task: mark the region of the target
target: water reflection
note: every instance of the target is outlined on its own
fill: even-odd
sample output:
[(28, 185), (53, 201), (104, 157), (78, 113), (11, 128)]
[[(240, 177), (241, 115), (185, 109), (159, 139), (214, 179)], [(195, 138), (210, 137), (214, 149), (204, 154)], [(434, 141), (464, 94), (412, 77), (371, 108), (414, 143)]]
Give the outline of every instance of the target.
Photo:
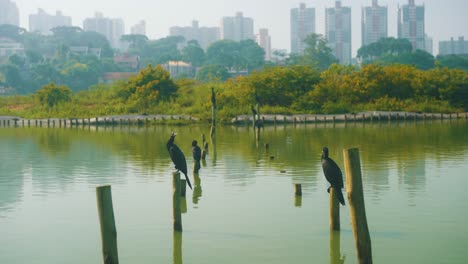
[(194, 188), (192, 194), (193, 192), (192, 200), (193, 204), (198, 204), (199, 200), (202, 195), (202, 191), (201, 180), (198, 173), (195, 173), (193, 174), (194, 178)]
[(173, 232), (173, 263), (176, 264), (181, 264), (183, 263), (182, 250), (182, 232)]

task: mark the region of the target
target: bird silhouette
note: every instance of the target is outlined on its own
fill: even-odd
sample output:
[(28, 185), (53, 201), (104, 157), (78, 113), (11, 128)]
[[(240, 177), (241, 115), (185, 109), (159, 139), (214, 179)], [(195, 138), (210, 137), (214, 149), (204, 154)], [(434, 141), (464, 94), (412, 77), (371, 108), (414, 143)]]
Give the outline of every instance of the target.
[(192, 152), (193, 158), (196, 162), (200, 162), (201, 158), (201, 149), (197, 144), (199, 143), (195, 140), (193, 140), (192, 143)]
[(335, 188), (337, 195), (338, 201), (343, 205), (345, 205), (345, 202), (344, 197), (342, 191), (343, 186), (344, 188), (342, 173), (338, 165), (330, 158), (329, 157), (329, 152), (327, 147), (323, 147), (323, 153), (322, 151), (321, 161), (323, 170), (325, 177), (330, 184), (331, 186), (327, 189), (327, 193), (331, 187)]
[(185, 157), (183, 153), (178, 146), (174, 143), (175, 137), (177, 134), (173, 132), (172, 131), (170, 138), (167, 142), (167, 149), (170, 155), (171, 159), (174, 164), (177, 171), (181, 171), (185, 176), (188, 185), (192, 190), (192, 187), (189, 179), (187, 175), (187, 165)]

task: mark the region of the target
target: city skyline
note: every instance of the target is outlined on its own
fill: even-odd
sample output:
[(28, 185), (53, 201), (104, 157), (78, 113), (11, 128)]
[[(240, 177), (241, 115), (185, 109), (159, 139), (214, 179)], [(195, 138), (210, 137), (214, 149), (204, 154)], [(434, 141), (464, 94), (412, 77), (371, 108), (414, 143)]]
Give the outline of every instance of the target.
[[(20, 11), (20, 27), (28, 28), (28, 16), (36, 12), (40, 8), (53, 15), (58, 10), (67, 16), (71, 16), (74, 26), (83, 27), (83, 20), (93, 16), (95, 12), (101, 12), (107, 17), (122, 18), (126, 24), (125, 32), (129, 34), (131, 25), (135, 25), (142, 20), (146, 20), (146, 28), (147, 36), (151, 39), (156, 39), (168, 36), (170, 27), (190, 25), (192, 20), (199, 20), (200, 26), (209, 27), (219, 27), (221, 19), (226, 16), (231, 16), (237, 12), (242, 12), (245, 17), (251, 17), (254, 21), (254, 34), (258, 34), (259, 28), (266, 28), (270, 32), (272, 48), (290, 50), (290, 9), (299, 6), (301, 2), (316, 10), (316, 32), (325, 36), (325, 8), (329, 8), (334, 6), (335, 1), (325, 0), (303, 1), (277, 1), (258, 0), (254, 6), (251, 1), (242, 0), (225, 2), (210, 0), (201, 0), (196, 2), (177, 0), (166, 2), (154, 2), (121, 0), (117, 7), (112, 1), (95, 1), (83, 0), (79, 2), (67, 2), (52, 0), (16, 0), (15, 2)], [(448, 40), (452, 37), (456, 38), (460, 36), (468, 37), (468, 28), (464, 26), (468, 21), (464, 16), (464, 12), (468, 9), (468, 0), (450, 0), (446, 1), (432, 0), (416, 1), (416, 5), (424, 5), (426, 10), (426, 19), (425, 26), (427, 35), (434, 39), (434, 52), (437, 53), (438, 42)], [(361, 8), (372, 4), (372, 0), (343, 0), (341, 5), (351, 7), (352, 17), (352, 52), (354, 57), (358, 48), (361, 47)], [(397, 15), (398, 7), (407, 4), (407, 0), (396, 1), (384, 0), (379, 0), (379, 4), (388, 7), (388, 36), (397, 37)]]

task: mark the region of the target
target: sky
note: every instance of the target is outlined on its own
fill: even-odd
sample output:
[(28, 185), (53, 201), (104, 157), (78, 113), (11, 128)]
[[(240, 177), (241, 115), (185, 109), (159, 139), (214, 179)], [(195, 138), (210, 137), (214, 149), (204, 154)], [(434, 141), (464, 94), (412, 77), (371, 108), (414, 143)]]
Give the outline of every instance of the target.
[[(85, 18), (94, 16), (95, 12), (102, 12), (105, 17), (124, 19), (127, 34), (131, 27), (144, 19), (147, 24), (147, 36), (151, 39), (166, 37), (171, 26), (190, 26), (192, 20), (198, 20), (201, 26), (219, 26), (221, 18), (225, 16), (234, 16), (237, 11), (243, 12), (244, 16), (253, 18), (255, 33), (260, 28), (268, 28), (272, 42), (272, 48), (290, 50), (290, 9), (298, 7), (300, 2), (304, 2), (306, 6), (315, 8), (316, 16), (316, 32), (324, 35), (325, 21), (325, 8), (334, 6), (335, 0), (175, 0), (73, 0), (11, 0), (18, 5), (20, 13), (20, 26), (29, 29), (28, 14), (37, 13), (38, 8), (44, 9), (47, 13), (54, 14), (59, 9), (65, 16), (72, 16), (72, 25), (82, 27)], [(434, 41), (434, 54), (437, 54), (438, 42), (442, 40), (448, 40), (452, 37), (464, 36), (468, 41), (468, 0), (416, 0), (417, 5), (425, 4), (425, 24), (426, 32)], [(342, 0), (342, 5), (352, 7), (352, 44), (353, 56), (361, 45), (361, 7), (371, 5), (372, 0)], [(388, 16), (389, 36), (397, 36), (397, 11), (398, 5), (408, 4), (408, 0), (379, 0), (379, 4), (388, 7)]]

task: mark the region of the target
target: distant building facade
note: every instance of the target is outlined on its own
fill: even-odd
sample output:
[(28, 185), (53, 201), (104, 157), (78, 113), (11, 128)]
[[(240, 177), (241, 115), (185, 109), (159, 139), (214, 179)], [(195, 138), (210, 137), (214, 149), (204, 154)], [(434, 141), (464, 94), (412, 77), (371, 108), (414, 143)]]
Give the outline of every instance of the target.
[(448, 41), (440, 41), (439, 44), (439, 55), (457, 55), (468, 54), (468, 41), (465, 40), (463, 36), (461, 36), (456, 40), (455, 41), (453, 37)]
[(291, 9), (290, 14), (290, 19), (291, 49), (291, 53), (296, 54), (302, 54), (305, 48), (305, 44), (304, 41), (308, 35), (316, 32), (315, 12), (315, 8), (306, 8), (306, 3), (301, 3), (299, 8), (295, 8)]
[(93, 18), (88, 18), (84, 20), (83, 25), (83, 29), (86, 31), (92, 31), (97, 32), (105, 36), (109, 42), (112, 47), (119, 49), (122, 47), (122, 43), (120, 40), (121, 36), (125, 34), (125, 30), (124, 21), (118, 18), (114, 19), (104, 17), (102, 13), (97, 12)]
[(7, 59), (12, 55), (16, 54), (17, 55), (23, 56), (25, 54), (25, 50), (23, 44), (19, 43), (12, 39), (8, 38), (0, 37), (0, 62)]
[(424, 5), (418, 6), (415, 4), (415, 0), (409, 0), (408, 4), (398, 8), (398, 38), (408, 39), (411, 43), (414, 50), (418, 49), (422, 50), (426, 50), (425, 46), (426, 42), (425, 25), (425, 9)]
[(55, 15), (47, 14), (43, 9), (38, 9), (37, 14), (33, 14), (29, 15), (29, 31), (34, 32), (39, 32), (44, 35), (48, 35), (52, 34), (51, 29), (62, 26), (68, 26), (68, 27), (72, 26), (72, 18), (69, 16), (64, 16), (61, 11), (57, 11)]
[(19, 26), (19, 11), (17, 6), (16, 3), (9, 0), (0, 0), (0, 24), (8, 24), (12, 25)]
[(333, 55), (337, 58), (340, 64), (352, 64), (351, 35), (352, 35), (351, 28), (351, 7), (344, 7), (341, 5), (341, 1), (335, 1), (335, 8), (326, 8), (325, 17), (326, 34), (326, 38), (332, 50)]
[(221, 21), (221, 39), (227, 39), (236, 41), (240, 41), (249, 39), (254, 40), (254, 24), (253, 19), (248, 17), (244, 17), (242, 12), (237, 12), (235, 17), (223, 17)]
[(262, 29), (259, 29), (259, 33), (256, 37), (256, 41), (257, 43), (264, 51), (265, 52), (264, 59), (268, 61), (271, 61), (271, 38), (269, 34), (268, 29), (264, 28), (260, 28)]
[(216, 41), (220, 40), (220, 29), (217, 27), (199, 27), (199, 21), (194, 20), (191, 27), (183, 27), (175, 26), (170, 28), (170, 36), (180, 36), (184, 37), (186, 42), (192, 40), (196, 40), (202, 49), (206, 50), (209, 45)]
[(173, 78), (176, 77), (182, 77), (193, 76), (194, 72), (194, 69), (190, 63), (188, 63), (181, 61), (168, 61), (168, 62), (162, 65), (162, 67), (168, 71)]
[(382, 38), (388, 38), (388, 8), (383, 6), (378, 6), (378, 0), (372, 0), (372, 6), (363, 7), (362, 10), (362, 45), (368, 45), (376, 42)]
[(142, 19), (139, 23), (131, 27), (131, 34), (146, 35), (146, 22), (143, 20)]

